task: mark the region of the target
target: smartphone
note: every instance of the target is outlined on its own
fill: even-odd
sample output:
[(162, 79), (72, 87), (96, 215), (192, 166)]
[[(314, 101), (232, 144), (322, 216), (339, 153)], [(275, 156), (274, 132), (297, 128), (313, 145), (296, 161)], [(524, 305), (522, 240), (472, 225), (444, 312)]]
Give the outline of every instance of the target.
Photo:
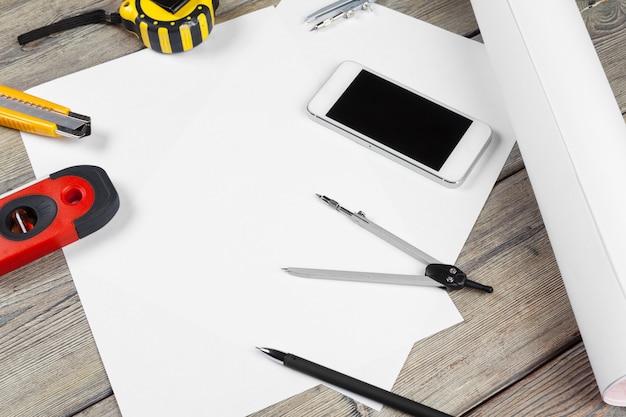
[(337, 68), (308, 104), (307, 111), (314, 120), (337, 131), (360, 144), (447, 187), (457, 187), (462, 184), (491, 140), (492, 133), (489, 126), (441, 103), (435, 101), (355, 62), (345, 61)]

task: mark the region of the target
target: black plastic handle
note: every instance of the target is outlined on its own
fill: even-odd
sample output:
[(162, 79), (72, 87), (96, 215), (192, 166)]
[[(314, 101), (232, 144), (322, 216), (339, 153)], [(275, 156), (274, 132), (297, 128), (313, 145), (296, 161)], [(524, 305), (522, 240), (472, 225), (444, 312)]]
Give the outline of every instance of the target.
[(119, 196), (108, 175), (102, 168), (96, 166), (86, 165), (80, 165), (67, 168), (50, 175), (52, 180), (65, 176), (76, 176), (85, 179), (93, 187), (94, 193), (94, 202), (89, 211), (79, 218), (73, 221), (78, 237), (82, 238), (98, 230), (108, 223), (118, 211), (120, 204)]

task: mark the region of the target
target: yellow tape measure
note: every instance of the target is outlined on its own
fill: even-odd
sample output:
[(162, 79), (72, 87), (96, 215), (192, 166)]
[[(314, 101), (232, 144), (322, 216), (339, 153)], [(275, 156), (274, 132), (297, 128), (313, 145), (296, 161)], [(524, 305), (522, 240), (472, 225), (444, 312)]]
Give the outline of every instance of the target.
[(156, 51), (168, 54), (187, 51), (195, 47), (207, 38), (215, 24), (215, 13), (219, 5), (219, 0), (125, 0), (117, 13), (108, 14), (105, 10), (96, 10), (61, 20), (61, 21), (33, 30), (18, 36), (18, 44), (23, 45), (58, 32), (93, 23), (105, 23), (122, 24), (129, 31), (137, 36), (145, 46)]
[(187, 51), (198, 45), (207, 38), (215, 23), (215, 11), (219, 4), (219, 0), (126, 0), (121, 6), (119, 11), (125, 28), (136, 35), (143, 43), (147, 47), (162, 53), (173, 53)]

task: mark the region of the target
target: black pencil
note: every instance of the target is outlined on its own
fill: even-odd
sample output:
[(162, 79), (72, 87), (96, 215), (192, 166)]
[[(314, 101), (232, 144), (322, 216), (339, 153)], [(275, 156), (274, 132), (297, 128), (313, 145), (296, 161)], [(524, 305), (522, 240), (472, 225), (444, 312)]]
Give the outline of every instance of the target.
[(416, 417), (451, 417), (450, 415), (401, 396), (346, 375), (292, 354), (285, 353), (274, 349), (266, 348), (256, 348), (264, 353), (281, 362), (285, 366), (301, 372), (354, 393), (360, 395)]

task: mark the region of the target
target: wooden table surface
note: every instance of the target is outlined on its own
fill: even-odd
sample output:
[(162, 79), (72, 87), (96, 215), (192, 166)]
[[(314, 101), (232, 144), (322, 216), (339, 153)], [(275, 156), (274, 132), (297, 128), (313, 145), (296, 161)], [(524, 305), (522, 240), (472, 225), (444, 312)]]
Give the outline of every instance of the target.
[[(465, 321), (415, 344), (392, 390), (456, 416), (626, 416), (626, 409), (608, 406), (602, 402), (575, 322), (521, 156), (514, 148), (458, 260), (468, 274), (497, 289), (488, 297), (473, 291), (459, 291), (451, 294)], [(61, 250), (0, 278), (0, 416), (121, 416)], [(65, 17), (98, 8), (115, 11), (121, 0), (3, 0), (0, 9), (0, 84), (24, 90), (47, 81), (139, 50), (139, 41), (118, 26), (89, 25), (41, 40), (22, 48), (17, 45), (16, 36), (32, 28), (45, 25)], [(623, 115), (626, 111), (626, 0), (610, 0), (582, 13)], [(398, 416), (402, 414), (389, 408), (377, 413), (321, 385), (252, 415), (257, 416)], [(481, 40), (469, 0), (382, 0), (378, 2), (461, 35)], [(18, 132), (0, 127), (0, 194), (35, 178)], [(222, 0), (218, 13), (219, 23), (264, 6), (276, 4), (279, 0)], [(579, 9), (589, 2), (578, 0)], [(540, 1), (536, 13), (542, 13)]]

